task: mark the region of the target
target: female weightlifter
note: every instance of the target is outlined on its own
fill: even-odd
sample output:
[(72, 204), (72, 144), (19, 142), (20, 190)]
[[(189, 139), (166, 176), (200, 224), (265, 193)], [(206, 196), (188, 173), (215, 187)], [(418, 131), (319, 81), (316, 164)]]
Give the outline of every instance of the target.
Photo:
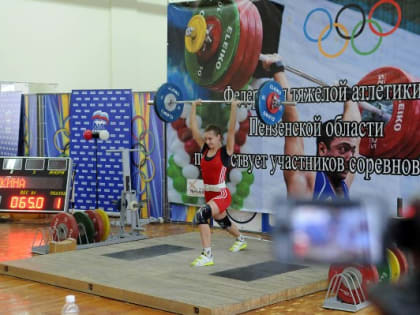
[(201, 148), (202, 157), (201, 160), (201, 169), (204, 186), (206, 204), (199, 208), (196, 213), (193, 222), (199, 226), (201, 241), (203, 250), (200, 256), (193, 261), (191, 265), (195, 267), (215, 265), (211, 248), (211, 233), (208, 221), (212, 216), (221, 228), (226, 230), (237, 239), (229, 251), (237, 252), (246, 248), (247, 244), (243, 236), (239, 231), (237, 226), (232, 223), (227, 215), (226, 210), (229, 206), (231, 202), (231, 195), (225, 183), (226, 171), (229, 166), (234, 149), (235, 139), (235, 128), (237, 107), (240, 102), (236, 100), (232, 101), (228, 129), (226, 145), (222, 145), (222, 136), (221, 129), (214, 125), (207, 126), (202, 137), (199, 130), (196, 117), (196, 106), (201, 104), (201, 100), (193, 101), (190, 116), (190, 126), (192, 133), (194, 139)]

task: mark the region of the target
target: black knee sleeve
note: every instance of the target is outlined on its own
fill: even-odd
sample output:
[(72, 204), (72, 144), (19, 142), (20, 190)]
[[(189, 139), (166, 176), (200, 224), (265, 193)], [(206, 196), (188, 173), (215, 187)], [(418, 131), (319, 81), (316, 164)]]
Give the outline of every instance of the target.
[(223, 219), (219, 220), (214, 219), (216, 220), (215, 221), (219, 224), (222, 229), (226, 229), (230, 227), (232, 225), (230, 220), (228, 216), (226, 215)]
[(199, 208), (196, 213), (193, 220), (193, 224), (197, 224), (195, 225), (202, 224), (208, 224), (208, 219), (212, 218), (211, 217), (211, 208), (210, 206), (206, 204), (206, 205)]

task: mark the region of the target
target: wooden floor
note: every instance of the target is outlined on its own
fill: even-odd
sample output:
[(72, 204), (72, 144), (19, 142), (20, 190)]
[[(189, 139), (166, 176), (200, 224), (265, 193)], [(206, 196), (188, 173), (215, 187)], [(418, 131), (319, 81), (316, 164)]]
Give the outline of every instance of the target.
[[(47, 285), (6, 276), (0, 276), (0, 296), (1, 314), (58, 314), (64, 302), (64, 297), (69, 294), (74, 294), (83, 314), (169, 314), (165, 312), (104, 298)], [(31, 257), (30, 249), (32, 244), (32, 240), (37, 228), (46, 226), (41, 224), (23, 224), (4, 222), (0, 224), (0, 261), (12, 260)], [(326, 310), (321, 307), (326, 292), (319, 292), (305, 297), (290, 300), (252, 311), (245, 314), (349, 314), (345, 312)], [(172, 224), (163, 224), (161, 225), (150, 225), (146, 227), (145, 234), (149, 237), (166, 236), (195, 231), (190, 225)], [(371, 306), (357, 313), (364, 315), (379, 314), (375, 307)], [(223, 233), (221, 230), (214, 233)]]

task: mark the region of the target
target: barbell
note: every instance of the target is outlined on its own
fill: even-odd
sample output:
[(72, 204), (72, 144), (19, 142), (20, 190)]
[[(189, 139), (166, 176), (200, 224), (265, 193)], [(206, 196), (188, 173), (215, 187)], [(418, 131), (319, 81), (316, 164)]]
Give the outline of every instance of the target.
[[(285, 101), (285, 94), (280, 84), (274, 80), (270, 80), (261, 85), (257, 92), (254, 100), (247, 101), (248, 104), (254, 104), (259, 118), (265, 123), (271, 125), (278, 123), (282, 117), (285, 105), (296, 105), (296, 102)], [(182, 92), (178, 86), (172, 83), (165, 83), (157, 91), (153, 100), (148, 101), (148, 105), (154, 105), (156, 113), (160, 119), (166, 122), (172, 122), (178, 119), (182, 114), (185, 103), (192, 103), (194, 100), (183, 100)], [(205, 104), (224, 103), (228, 103), (232, 102), (231, 98), (226, 100), (202, 100), (201, 102)]]

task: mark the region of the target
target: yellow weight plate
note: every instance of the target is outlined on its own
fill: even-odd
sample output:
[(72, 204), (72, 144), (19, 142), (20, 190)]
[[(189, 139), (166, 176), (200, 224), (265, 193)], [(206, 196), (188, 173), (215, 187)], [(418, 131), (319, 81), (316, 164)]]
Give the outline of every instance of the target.
[(185, 35), (185, 46), (188, 52), (192, 53), (196, 53), (200, 50), (204, 43), (206, 36), (207, 26), (205, 18), (202, 15), (198, 14), (192, 17), (188, 23), (188, 26)]
[(394, 282), (398, 281), (398, 280), (400, 276), (400, 267), (399, 262), (397, 257), (391, 250), (387, 249), (387, 257), (388, 263), (390, 267), (391, 273), (391, 281)]
[(102, 235), (101, 241), (106, 241), (110, 233), (111, 228), (110, 226), (110, 222), (108, 216), (104, 210), (100, 209), (96, 209), (95, 211), (99, 214), (103, 222), (104, 230), (103, 237)]

